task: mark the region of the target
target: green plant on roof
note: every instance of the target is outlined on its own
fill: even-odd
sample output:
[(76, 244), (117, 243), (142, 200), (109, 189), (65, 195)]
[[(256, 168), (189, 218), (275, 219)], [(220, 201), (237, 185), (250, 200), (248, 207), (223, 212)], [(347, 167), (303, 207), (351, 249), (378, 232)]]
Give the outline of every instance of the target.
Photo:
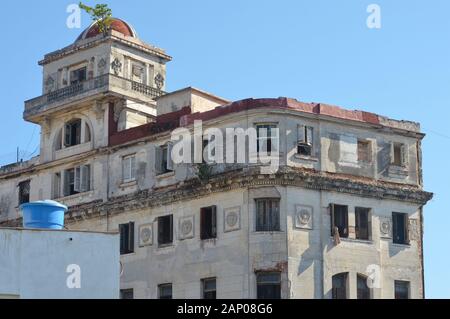
[(112, 16), (112, 11), (107, 4), (98, 4), (93, 7), (88, 6), (80, 2), (79, 7), (91, 16), (92, 20), (95, 22), (99, 29), (99, 31), (106, 35), (110, 28), (112, 21), (113, 21)]

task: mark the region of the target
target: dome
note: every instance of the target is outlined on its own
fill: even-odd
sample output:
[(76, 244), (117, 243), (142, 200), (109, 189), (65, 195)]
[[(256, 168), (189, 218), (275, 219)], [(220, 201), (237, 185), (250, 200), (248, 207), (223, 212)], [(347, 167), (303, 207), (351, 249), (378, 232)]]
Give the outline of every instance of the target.
[[(138, 36), (137, 35), (134, 29), (131, 25), (124, 21), (120, 19), (116, 18), (112, 18), (111, 29), (112, 29), (123, 34), (123, 35), (136, 38)], [(77, 41), (94, 37), (101, 33), (98, 27), (96, 22), (93, 22), (88, 28), (83, 31), (77, 39), (76, 41)]]

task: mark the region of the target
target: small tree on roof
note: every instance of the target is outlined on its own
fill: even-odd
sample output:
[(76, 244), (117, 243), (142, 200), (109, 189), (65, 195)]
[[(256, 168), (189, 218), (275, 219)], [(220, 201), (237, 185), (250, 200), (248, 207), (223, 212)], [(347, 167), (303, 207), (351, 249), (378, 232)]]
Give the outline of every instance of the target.
[(107, 34), (110, 28), (112, 21), (113, 21), (112, 16), (112, 11), (107, 4), (98, 4), (93, 7), (88, 6), (80, 2), (79, 7), (91, 16), (92, 20), (97, 23), (96, 24), (100, 32), (101, 32), (105, 35)]

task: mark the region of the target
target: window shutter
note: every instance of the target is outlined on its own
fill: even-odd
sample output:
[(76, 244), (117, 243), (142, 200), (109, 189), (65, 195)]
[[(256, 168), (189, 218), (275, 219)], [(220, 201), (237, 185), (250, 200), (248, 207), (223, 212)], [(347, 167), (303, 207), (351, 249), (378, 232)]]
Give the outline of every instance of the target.
[(212, 227), (211, 234), (213, 238), (216, 238), (217, 234), (217, 208), (215, 205), (211, 207), (211, 212), (212, 216), (211, 217), (212, 223)]
[(406, 144), (402, 144), (401, 147), (401, 154), (402, 166), (407, 166), (408, 164), (408, 146)]
[(85, 192), (90, 190), (90, 166), (88, 165), (84, 165), (80, 167), (81, 171), (81, 181), (80, 190), (81, 192)]
[(61, 177), (58, 172), (54, 174), (53, 194), (53, 198), (57, 199), (58, 198), (60, 197), (61, 185)]
[(268, 130), (267, 127), (259, 127), (258, 130), (258, 140), (259, 152), (266, 153), (267, 153)]
[(391, 142), (390, 147), (390, 163), (393, 164), (395, 163), (395, 153), (394, 149), (395, 147), (393, 142)]
[(201, 239), (205, 239), (207, 233), (206, 228), (205, 208), (201, 208), (200, 211), (200, 235)]
[(133, 155), (130, 159), (130, 179), (133, 180), (135, 179), (136, 175), (136, 157), (134, 156)]
[(311, 145), (313, 145), (313, 127), (307, 126), (306, 129), (306, 137), (305, 142)]
[(163, 228), (163, 218), (159, 217), (158, 220), (158, 244), (162, 244), (163, 242), (164, 229)]
[(169, 219), (170, 227), (169, 240), (170, 238), (169, 242), (173, 242), (173, 215), (170, 215)]
[(129, 181), (131, 178), (131, 173), (130, 175), (131, 167), (131, 159), (130, 157), (126, 157), (122, 159), (122, 167), (123, 177), (123, 181)]
[(172, 153), (173, 144), (172, 143), (168, 143), (167, 146), (167, 166), (166, 168), (171, 171), (173, 171), (174, 167), (173, 166), (173, 162), (171, 153)]
[(331, 236), (335, 235), (334, 234), (335, 217), (334, 210), (334, 204), (330, 204), (329, 207), (330, 214), (331, 220)]
[(127, 240), (126, 233), (126, 229), (125, 225), (121, 224), (119, 225), (120, 241), (120, 254), (124, 254), (125, 253), (126, 241)]
[(410, 244), (410, 220), (407, 214), (405, 214), (404, 217), (404, 222), (405, 240), (406, 244)]
[(64, 128), (64, 145), (66, 146), (70, 146), (71, 144), (71, 126), (70, 124), (66, 124)]
[(80, 177), (81, 173), (80, 167), (76, 167), (74, 170), (74, 191), (79, 192), (80, 192), (81, 176)]
[(63, 183), (64, 187), (63, 190), (64, 196), (68, 196), (70, 192), (70, 175), (69, 171), (65, 170), (63, 176)]
[(162, 167), (162, 149), (161, 147), (155, 146), (155, 170), (157, 174), (159, 174), (163, 172)]
[(129, 222), (128, 233), (128, 252), (134, 252), (134, 222)]
[(305, 126), (300, 124), (298, 124), (297, 127), (297, 137), (298, 143), (302, 143), (306, 142), (305, 130)]

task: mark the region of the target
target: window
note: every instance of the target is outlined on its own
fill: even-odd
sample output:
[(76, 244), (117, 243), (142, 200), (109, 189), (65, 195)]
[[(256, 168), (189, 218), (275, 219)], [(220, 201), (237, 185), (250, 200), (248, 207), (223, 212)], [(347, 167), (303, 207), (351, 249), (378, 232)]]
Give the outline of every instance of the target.
[(363, 140), (359, 140), (358, 138), (357, 145), (358, 161), (361, 162), (371, 162), (371, 145), (370, 141)]
[(119, 225), (120, 241), (120, 255), (132, 253), (134, 252), (134, 222), (130, 222), (128, 223)]
[(337, 228), (339, 235), (339, 237), (343, 238), (347, 238), (348, 236), (348, 206), (341, 205), (331, 204), (331, 235), (333, 236), (335, 232), (335, 228)]
[(313, 127), (301, 125), (298, 125), (297, 130), (298, 128), (298, 139), (297, 150), (297, 154), (304, 156), (310, 156), (312, 155), (313, 143)]
[(134, 293), (133, 289), (121, 289), (120, 292), (120, 299), (134, 299)]
[(70, 72), (70, 84), (73, 85), (80, 83), (86, 80), (86, 73), (87, 69), (86, 67), (82, 67), (82, 68), (77, 69)]
[(281, 274), (278, 272), (260, 272), (256, 274), (257, 278), (257, 299), (281, 299)]
[(355, 207), (355, 227), (356, 239), (366, 240), (370, 240), (371, 235), (370, 208)]
[(217, 219), (216, 206), (210, 206), (212, 207), (207, 207), (201, 208), (200, 215), (200, 232), (200, 236), (202, 240), (214, 238), (216, 238), (217, 234), (217, 228), (216, 221)]
[(167, 173), (173, 171), (173, 163), (171, 155), (172, 148), (172, 144), (168, 142), (168, 144), (158, 147), (156, 147), (155, 154), (156, 158), (155, 162), (156, 170), (158, 175)]
[(273, 152), (278, 153), (279, 140), (278, 139), (278, 129), (277, 125), (273, 124), (259, 124), (256, 126), (257, 130), (257, 152), (261, 152), (271, 156)]
[(395, 280), (394, 284), (395, 288), (395, 299), (409, 299), (410, 283), (407, 281), (401, 281)]
[(208, 278), (206, 279), (202, 279), (202, 291), (203, 299), (216, 299), (216, 278)]
[(90, 190), (91, 183), (90, 178), (90, 165), (84, 165), (77, 167), (64, 171), (64, 196), (68, 196), (73, 195), (79, 193), (86, 192)]
[(172, 284), (168, 283), (170, 284), (162, 284), (158, 285), (158, 295), (159, 299), (172, 299)]
[(161, 245), (167, 245), (172, 244), (173, 240), (173, 215), (166, 215), (168, 216), (164, 216), (158, 217), (158, 244)]
[(65, 124), (64, 135), (64, 146), (67, 147), (73, 146), (77, 145), (81, 143), (81, 130), (82, 122), (79, 118), (69, 122)]
[(135, 155), (130, 155), (122, 158), (122, 170), (123, 182), (127, 182), (134, 181), (135, 179)]
[(332, 299), (347, 299), (347, 289), (348, 277), (348, 273), (339, 273), (341, 274), (337, 274), (332, 277)]
[(399, 213), (394, 212), (392, 213), (393, 227), (393, 243), (400, 244), (408, 244), (408, 214), (404, 213)]
[(19, 205), (26, 203), (28, 203), (30, 200), (30, 181), (28, 180), (26, 181), (21, 182), (18, 184), (19, 190), (19, 199), (18, 201)]
[(280, 229), (279, 203), (279, 199), (256, 199), (256, 231), (279, 231)]
[(367, 277), (363, 275), (359, 274), (357, 274), (357, 299), (370, 299), (371, 297), (371, 291), (367, 284)]
[(407, 148), (405, 144), (399, 143), (391, 143), (391, 164), (397, 166), (406, 166), (407, 164), (408, 159)]

